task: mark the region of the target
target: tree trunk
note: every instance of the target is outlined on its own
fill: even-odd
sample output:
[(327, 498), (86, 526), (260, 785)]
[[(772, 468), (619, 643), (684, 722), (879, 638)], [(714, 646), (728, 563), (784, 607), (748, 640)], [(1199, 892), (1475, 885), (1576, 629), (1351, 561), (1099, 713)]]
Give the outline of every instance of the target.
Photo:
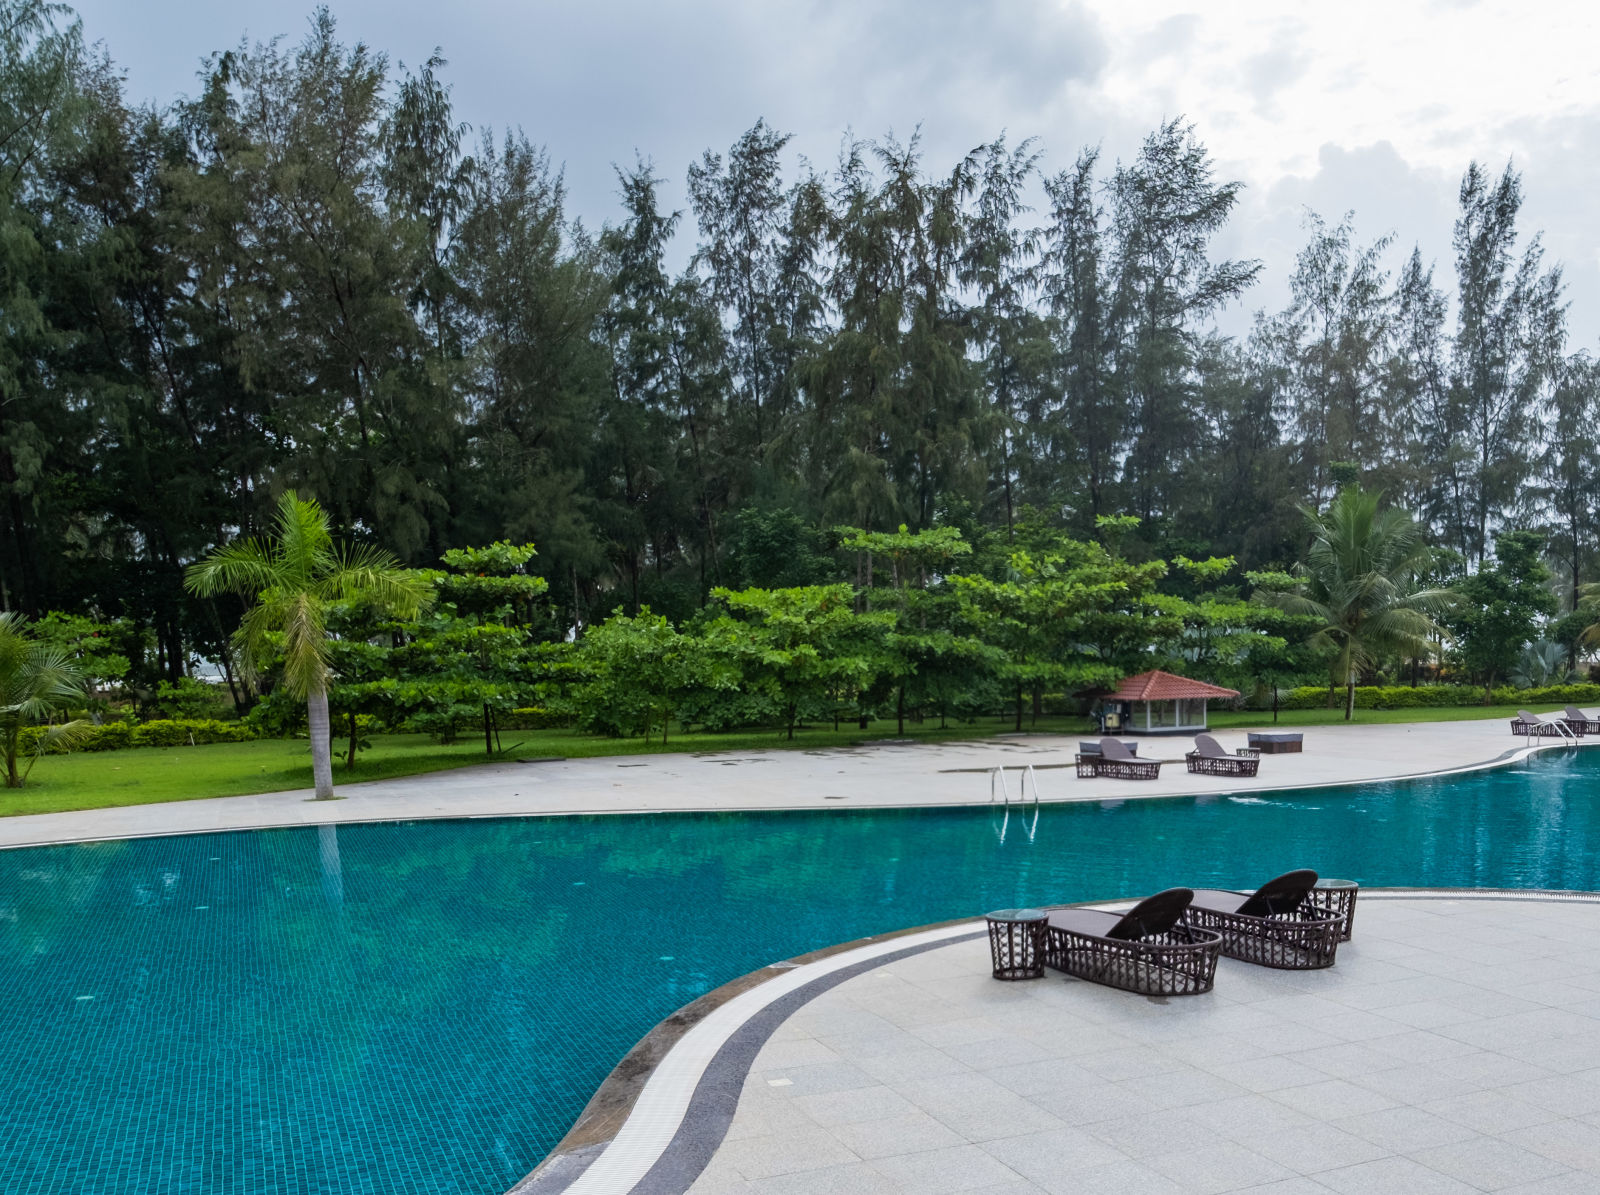
[(491, 718), (489, 704), (483, 703), (483, 724), (486, 755), (493, 755), (493, 748)]
[(1016, 682), (1015, 699), (1015, 731), (1020, 733), (1022, 729), (1023, 709), (1023, 687), (1020, 679)]
[(334, 799), (331, 759), (331, 734), (327, 695), (325, 691), (312, 693), (307, 700), (309, 734), (315, 792), (313, 797), (318, 800)]
[(903, 682), (898, 686), (897, 703), (897, 737), (904, 737), (905, 712), (905, 687)]
[(347, 716), (348, 720), (348, 745), (346, 755), (346, 764), (347, 770), (352, 769), (356, 759), (358, 747), (357, 715), (354, 711), (350, 711)]
[(20, 751), (20, 725), (8, 730), (5, 740), (6, 772), (5, 785), (9, 788), (23, 788), (24, 779), (18, 769), (18, 758)]

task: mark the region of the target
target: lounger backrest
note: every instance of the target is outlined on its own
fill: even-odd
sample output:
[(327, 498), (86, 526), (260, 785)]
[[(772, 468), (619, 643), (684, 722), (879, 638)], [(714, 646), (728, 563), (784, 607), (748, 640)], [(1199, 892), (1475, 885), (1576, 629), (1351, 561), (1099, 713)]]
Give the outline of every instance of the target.
[(1526, 723), (1538, 723), (1542, 721), (1538, 716), (1528, 711), (1519, 709), (1518, 714), (1518, 719)]
[(1589, 720), (1583, 712), (1575, 707), (1569, 706), (1565, 708), (1564, 714), (1567, 719), (1575, 721), (1585, 721)]
[(1226, 758), (1227, 754), (1214, 737), (1208, 734), (1203, 733), (1195, 736), (1195, 741), (1197, 752), (1202, 758)]
[(1243, 915), (1260, 917), (1291, 912), (1300, 906), (1318, 879), (1317, 873), (1309, 868), (1286, 873), (1271, 880), (1256, 891), (1237, 911)]
[(1135, 758), (1119, 740), (1112, 738), (1103, 738), (1100, 743), (1102, 757), (1111, 760), (1130, 760)]
[(1123, 915), (1121, 919), (1106, 932), (1105, 937), (1121, 940), (1136, 940), (1165, 933), (1175, 925), (1193, 899), (1193, 890), (1185, 888), (1173, 888), (1147, 898)]

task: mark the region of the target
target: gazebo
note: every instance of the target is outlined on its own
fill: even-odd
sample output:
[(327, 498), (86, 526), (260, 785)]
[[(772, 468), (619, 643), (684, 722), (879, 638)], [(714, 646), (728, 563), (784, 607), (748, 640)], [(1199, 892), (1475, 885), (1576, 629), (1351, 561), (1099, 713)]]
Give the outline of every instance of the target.
[(1114, 691), (1102, 698), (1099, 717), (1103, 733), (1176, 734), (1204, 731), (1207, 727), (1207, 703), (1208, 699), (1239, 697), (1238, 691), (1156, 670), (1123, 679)]

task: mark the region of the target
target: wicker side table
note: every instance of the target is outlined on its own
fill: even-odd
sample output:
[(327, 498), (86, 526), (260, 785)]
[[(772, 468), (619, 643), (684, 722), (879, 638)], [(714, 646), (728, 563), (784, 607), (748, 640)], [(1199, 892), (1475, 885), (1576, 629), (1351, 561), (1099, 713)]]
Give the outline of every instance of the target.
[(1343, 916), (1340, 942), (1347, 942), (1351, 940), (1359, 886), (1358, 882), (1338, 879), (1320, 879), (1314, 887), (1309, 900), (1330, 916)]
[(1002, 980), (1017, 980), (1043, 977), (1044, 967), (1044, 940), (1047, 914), (1040, 909), (1023, 908), (994, 911), (987, 914), (994, 978)]

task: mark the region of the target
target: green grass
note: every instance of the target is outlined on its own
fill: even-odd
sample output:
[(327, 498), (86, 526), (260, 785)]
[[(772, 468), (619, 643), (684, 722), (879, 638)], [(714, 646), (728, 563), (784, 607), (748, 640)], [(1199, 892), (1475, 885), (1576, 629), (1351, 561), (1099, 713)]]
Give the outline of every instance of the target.
[[(42, 758), (23, 790), (0, 790), (0, 814), (22, 814), (111, 807), (308, 788), (310, 784), (309, 748), (304, 740), (270, 740), (246, 743), (82, 753)], [(375, 735), (353, 769), (346, 769), (336, 753), (335, 785), (413, 775), (512, 758), (560, 757), (579, 758), (670, 752), (724, 752), (763, 749), (839, 747), (898, 737), (893, 721), (877, 721), (869, 729), (820, 727), (801, 729), (791, 744), (781, 731), (763, 730), (673, 735), (664, 748), (659, 740), (609, 739), (560, 730), (502, 732), (503, 756), (486, 757), (481, 740), (469, 736), (448, 747), (425, 735)], [(1356, 724), (1446, 721), (1514, 717), (1514, 708), (1478, 706), (1354, 712)], [(928, 742), (989, 737), (1012, 730), (1011, 718), (988, 718), (939, 730), (936, 721), (907, 725), (904, 738)], [(1287, 728), (1341, 723), (1343, 709), (1282, 711), (1277, 724)], [(1090, 725), (1086, 719), (1055, 717), (1024, 721), (1024, 730), (1042, 733), (1089, 734)], [(1211, 726), (1223, 729), (1271, 724), (1271, 712), (1213, 712)]]
[[(1506, 706), (1469, 706), (1465, 707), (1439, 707), (1390, 710), (1354, 710), (1353, 724), (1382, 724), (1471, 720), (1478, 719), (1510, 719), (1516, 716), (1518, 708)], [(1342, 703), (1337, 709), (1280, 711), (1276, 724), (1289, 728), (1305, 726), (1341, 724), (1345, 721)], [(1272, 715), (1269, 711), (1211, 712), (1210, 723), (1213, 728), (1254, 727), (1272, 724)], [(1548, 710), (1537, 710), (1543, 713), (1553, 712)]]

